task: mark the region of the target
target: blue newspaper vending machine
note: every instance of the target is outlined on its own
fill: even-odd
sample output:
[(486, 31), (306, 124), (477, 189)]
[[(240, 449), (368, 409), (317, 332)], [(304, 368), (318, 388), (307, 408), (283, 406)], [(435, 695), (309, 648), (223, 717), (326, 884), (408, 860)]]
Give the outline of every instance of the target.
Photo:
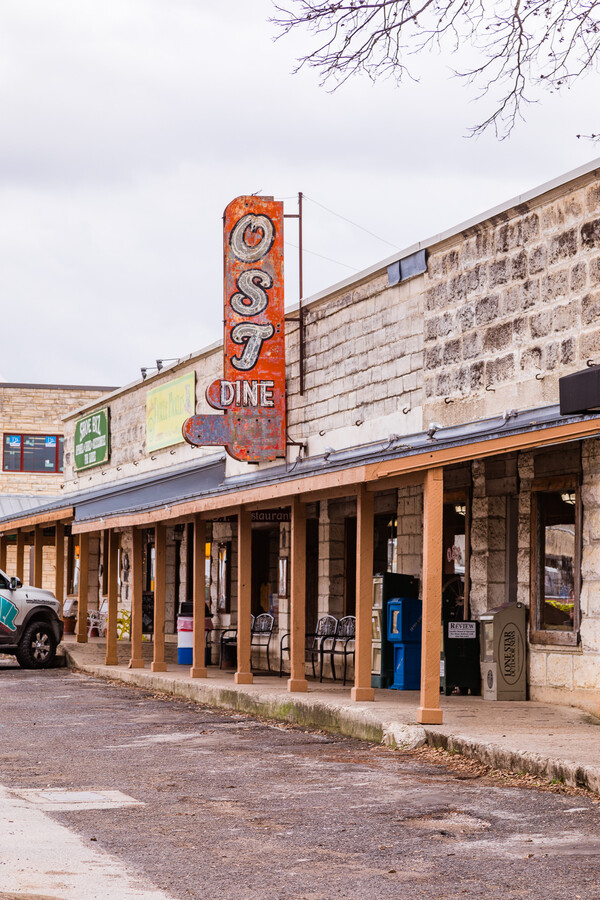
[(417, 690), (420, 686), (422, 620), (422, 606), (420, 600), (413, 598), (399, 598), (388, 602), (388, 640), (393, 644), (394, 664), (394, 679), (390, 689), (405, 690)]

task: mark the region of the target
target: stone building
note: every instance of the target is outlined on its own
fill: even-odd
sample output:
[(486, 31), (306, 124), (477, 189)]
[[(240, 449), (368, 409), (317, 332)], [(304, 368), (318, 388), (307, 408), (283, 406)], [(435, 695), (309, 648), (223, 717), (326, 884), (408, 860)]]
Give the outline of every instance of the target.
[[(2, 467), (0, 473), (0, 510), (4, 515), (17, 513), (37, 507), (60, 495), (64, 489), (63, 462), (64, 424), (61, 418), (71, 410), (96, 399), (111, 388), (99, 386), (43, 384), (0, 382), (0, 425), (2, 445)], [(7, 554), (0, 568), (8, 567), (26, 582), (33, 583), (34, 574), (31, 533), (19, 532), (7, 544)], [(43, 586), (54, 587), (54, 557), (52, 536), (48, 535), (48, 541), (43, 550)]]
[[(132, 665), (141, 665), (141, 594), (153, 597), (156, 672), (164, 669), (163, 632), (173, 633), (180, 603), (191, 599), (201, 614), (207, 596), (216, 625), (240, 625), (236, 680), (251, 681), (248, 613), (273, 612), (278, 637), (292, 631), (290, 690), (305, 690), (303, 637), (323, 614), (357, 616), (353, 698), (371, 700), (371, 594), (373, 574), (391, 570), (420, 578), (423, 604), (423, 644), (420, 721), (439, 721), (440, 617), (473, 618), (506, 602), (520, 602), (528, 611), (526, 662), (529, 699), (575, 704), (600, 715), (600, 413), (591, 409), (560, 415), (559, 378), (600, 364), (600, 160), (590, 164), (446, 232), (423, 241), (303, 302), (304, 373), (300, 373), (298, 311), (290, 310), (286, 327), (287, 456), (271, 463), (243, 464), (212, 448), (195, 448), (177, 438), (149, 442), (149, 395), (192, 375), (195, 413), (210, 412), (203, 391), (222, 371), (222, 345), (211, 346), (84, 406), (65, 417), (65, 458), (62, 497), (44, 507), (45, 523), (68, 523), (90, 573), (101, 561), (105, 582), (90, 597), (80, 594), (79, 640), (87, 639), (81, 608), (109, 597), (108, 663), (115, 663), (117, 602), (134, 610)], [(109, 409), (111, 454), (102, 464), (81, 469), (75, 462), (75, 425), (103, 407)], [(195, 654), (191, 677), (205, 677), (200, 615), (195, 614)], [(34, 520), (15, 514), (0, 520), (3, 540)]]

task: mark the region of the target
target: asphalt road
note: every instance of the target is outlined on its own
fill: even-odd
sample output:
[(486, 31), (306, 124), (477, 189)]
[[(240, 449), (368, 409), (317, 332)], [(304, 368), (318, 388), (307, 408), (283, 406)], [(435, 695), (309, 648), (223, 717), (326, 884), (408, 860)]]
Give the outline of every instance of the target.
[(434, 752), (406, 754), (344, 738), (263, 722), (153, 695), (62, 670), (28, 673), (5, 664), (0, 669), (0, 784), (11, 790), (120, 791), (142, 804), (117, 808), (52, 811), (48, 815), (117, 858), (128, 871), (137, 872), (148, 889), (158, 888), (174, 898), (212, 900), (371, 900), (385, 898), (458, 898), (540, 900), (600, 900), (600, 805), (583, 792), (555, 793), (502, 782), (484, 774), (476, 765), (448, 766)]

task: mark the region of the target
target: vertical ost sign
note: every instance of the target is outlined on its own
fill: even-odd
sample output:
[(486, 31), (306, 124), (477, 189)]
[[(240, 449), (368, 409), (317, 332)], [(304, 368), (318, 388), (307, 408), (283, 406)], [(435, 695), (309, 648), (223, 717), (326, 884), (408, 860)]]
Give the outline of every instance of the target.
[(233, 458), (244, 461), (266, 461), (286, 456), (285, 402), (285, 345), (283, 279), (283, 203), (264, 197), (245, 196), (237, 198), (227, 206), (224, 216), (224, 377), (212, 383), (205, 392), (210, 407), (223, 411), (222, 415), (195, 415), (185, 421), (182, 429), (185, 440), (192, 445), (223, 445)]

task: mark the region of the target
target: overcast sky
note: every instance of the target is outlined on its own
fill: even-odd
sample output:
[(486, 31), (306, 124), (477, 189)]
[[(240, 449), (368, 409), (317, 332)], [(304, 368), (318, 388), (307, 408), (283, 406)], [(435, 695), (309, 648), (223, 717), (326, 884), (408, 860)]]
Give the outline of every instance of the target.
[[(295, 212), (297, 191), (306, 193), (304, 235), (305, 255), (306, 297), (417, 241), (439, 232), (600, 155), (597, 144), (576, 140), (576, 133), (600, 131), (597, 76), (561, 97), (549, 96), (528, 111), (528, 119), (507, 141), (497, 142), (491, 134), (473, 141), (463, 136), (480, 118), (481, 105), (463, 85), (448, 76), (447, 63), (429, 55), (423, 62), (421, 82), (399, 89), (390, 81), (352, 80), (332, 95), (319, 87), (316, 72), (291, 73), (296, 57), (311, 38), (301, 34), (275, 42), (269, 0), (0, 0), (0, 268), (3, 335), (0, 376), (11, 381), (120, 385), (137, 378), (141, 366), (192, 352), (222, 337), (222, 211), (239, 194), (259, 192), (286, 199), (286, 212)], [(293, 220), (286, 227), (286, 294), (288, 304), (297, 301), (297, 230)], [(322, 205), (357, 223), (387, 241), (377, 240), (327, 212)]]

